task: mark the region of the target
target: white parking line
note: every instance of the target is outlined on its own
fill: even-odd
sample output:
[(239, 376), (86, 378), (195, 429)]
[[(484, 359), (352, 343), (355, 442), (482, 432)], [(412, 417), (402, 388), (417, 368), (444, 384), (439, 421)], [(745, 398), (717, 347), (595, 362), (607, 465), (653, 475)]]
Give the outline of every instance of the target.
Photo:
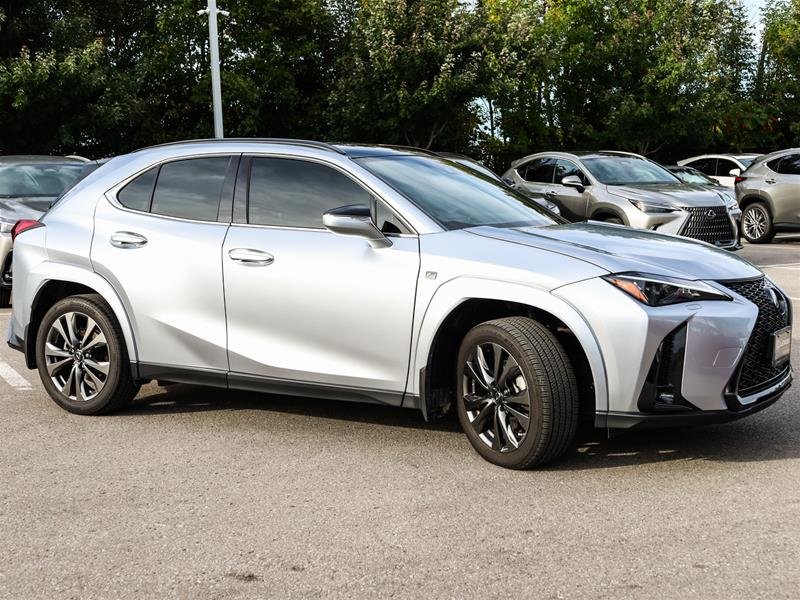
[(8, 364), (4, 361), (0, 359), (0, 375), (9, 385), (18, 390), (29, 390), (33, 389), (31, 384), (21, 375)]
[(800, 268), (800, 263), (784, 263), (786, 264), (764, 265), (760, 268), (787, 268), (789, 269)]

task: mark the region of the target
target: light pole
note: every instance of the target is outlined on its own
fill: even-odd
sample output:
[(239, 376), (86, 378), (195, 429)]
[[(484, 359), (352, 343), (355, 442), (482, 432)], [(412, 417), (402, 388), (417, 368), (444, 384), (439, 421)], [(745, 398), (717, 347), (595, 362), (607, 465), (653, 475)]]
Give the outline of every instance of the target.
[(212, 89), (212, 97), (214, 121), (214, 128), (215, 138), (224, 138), (221, 98), (221, 89), (217, 21), (217, 15), (229, 16), (229, 12), (224, 10), (218, 9), (216, 5), (216, 0), (208, 0), (207, 8), (198, 11), (198, 15), (208, 14), (209, 30), (209, 43)]

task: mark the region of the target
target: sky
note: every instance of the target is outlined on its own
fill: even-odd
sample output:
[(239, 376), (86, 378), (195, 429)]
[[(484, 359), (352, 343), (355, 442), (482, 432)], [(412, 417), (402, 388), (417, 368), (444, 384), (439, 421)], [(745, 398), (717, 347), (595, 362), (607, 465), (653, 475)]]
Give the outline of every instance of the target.
[(764, 0), (743, 0), (751, 21), (755, 26), (757, 31), (760, 31), (760, 11), (764, 4)]

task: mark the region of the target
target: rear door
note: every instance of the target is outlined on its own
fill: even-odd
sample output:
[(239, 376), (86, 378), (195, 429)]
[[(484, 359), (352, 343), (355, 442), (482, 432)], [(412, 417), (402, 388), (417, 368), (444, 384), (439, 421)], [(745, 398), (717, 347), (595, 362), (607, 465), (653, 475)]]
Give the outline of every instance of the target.
[(717, 162), (716, 177), (713, 178), (722, 185), (730, 188), (734, 188), (735, 178), (737, 176), (730, 174), (732, 170), (738, 170), (740, 174), (742, 170), (737, 163), (732, 160), (723, 158), (719, 158)]
[(556, 161), (554, 158), (548, 158), (547, 157), (534, 159), (520, 166), (516, 169), (520, 179), (517, 188), (525, 194), (534, 198), (546, 198), (550, 199), (554, 196), (553, 183), (554, 172)]
[(768, 175), (765, 179), (765, 192), (771, 197), (774, 213), (773, 218), (775, 223), (785, 223), (800, 224), (800, 153), (783, 156), (774, 168), (778, 171), (773, 175)]
[(221, 200), (232, 192), (239, 156), (222, 155), (175, 160), (153, 167), (108, 193), (106, 199), (98, 203), (95, 215), (95, 234), (92, 242), (91, 257), (94, 269), (114, 286), (126, 306), (134, 332), (141, 368), (152, 376), (178, 369), (197, 369), (223, 377), (227, 367), (225, 316), (220, 255), (228, 224), (219, 218)]

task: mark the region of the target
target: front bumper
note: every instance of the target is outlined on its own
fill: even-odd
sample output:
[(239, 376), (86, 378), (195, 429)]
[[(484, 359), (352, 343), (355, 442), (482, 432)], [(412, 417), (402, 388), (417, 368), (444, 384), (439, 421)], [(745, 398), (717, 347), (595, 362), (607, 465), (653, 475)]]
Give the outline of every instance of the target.
[[(627, 212), (630, 227), (667, 233), (704, 241), (724, 250), (741, 250), (739, 221), (741, 216), (741, 210), (737, 214), (726, 207), (721, 206), (698, 208), (684, 207), (677, 207), (672, 213), (649, 213), (633, 208)], [(717, 227), (708, 228), (703, 225), (703, 219), (709, 218), (702, 211), (714, 211), (718, 220)]]
[[(594, 334), (602, 353), (608, 390), (608, 399), (596, 398), (596, 425), (612, 428), (651, 427), (734, 420), (756, 412), (777, 400), (792, 383), (791, 366), (779, 367), (758, 385), (738, 388), (745, 364), (753, 366), (750, 342), (759, 321), (759, 306), (719, 282), (707, 282), (730, 294), (732, 301), (700, 301), (661, 307), (648, 307), (636, 301), (602, 280), (591, 279), (562, 287), (552, 291), (582, 313)], [(785, 317), (791, 323), (791, 313)]]

